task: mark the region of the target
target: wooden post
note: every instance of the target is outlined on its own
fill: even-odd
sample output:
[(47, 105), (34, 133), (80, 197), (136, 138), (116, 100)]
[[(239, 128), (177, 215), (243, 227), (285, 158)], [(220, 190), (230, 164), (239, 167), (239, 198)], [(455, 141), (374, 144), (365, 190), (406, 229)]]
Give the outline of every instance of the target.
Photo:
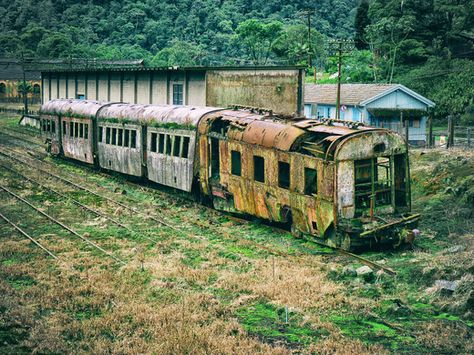
[(428, 144), (428, 148), (432, 148), (434, 145), (433, 128), (432, 119), (430, 116), (428, 119), (428, 140), (427, 138)]
[(405, 119), (405, 137), (407, 146), (408, 148), (409, 142), (409, 119)]
[(446, 147), (449, 148), (453, 147), (454, 145), (454, 125), (453, 118), (450, 114), (450, 116), (448, 116), (448, 138)]

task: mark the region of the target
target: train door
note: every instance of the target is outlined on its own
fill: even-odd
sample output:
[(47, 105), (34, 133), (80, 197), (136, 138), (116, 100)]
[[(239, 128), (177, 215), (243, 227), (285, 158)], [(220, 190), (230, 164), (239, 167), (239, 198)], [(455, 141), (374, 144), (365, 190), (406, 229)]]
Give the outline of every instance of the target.
[(210, 174), (209, 174), (211, 182), (218, 183), (219, 183), (220, 179), (220, 154), (219, 139), (212, 137), (210, 139)]

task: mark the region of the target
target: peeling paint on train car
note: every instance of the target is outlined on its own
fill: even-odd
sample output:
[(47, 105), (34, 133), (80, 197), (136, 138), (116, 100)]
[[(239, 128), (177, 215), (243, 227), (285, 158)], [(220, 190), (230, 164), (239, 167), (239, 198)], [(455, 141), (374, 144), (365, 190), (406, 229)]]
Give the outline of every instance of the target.
[(92, 164), (94, 163), (92, 140), (92, 120), (89, 118), (82, 118), (61, 117), (61, 120), (62, 148), (64, 156)]

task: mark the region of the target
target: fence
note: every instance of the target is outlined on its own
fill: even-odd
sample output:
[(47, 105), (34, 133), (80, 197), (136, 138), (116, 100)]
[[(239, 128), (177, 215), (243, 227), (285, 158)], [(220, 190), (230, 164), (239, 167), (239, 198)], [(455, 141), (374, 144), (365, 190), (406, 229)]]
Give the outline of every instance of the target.
[(448, 148), (455, 147), (466, 148), (470, 149), (474, 148), (474, 143), (472, 134), (474, 130), (474, 127), (455, 125), (455, 120), (453, 116), (448, 116), (448, 126), (433, 126), (432, 121), (428, 120), (426, 135), (426, 147), (430, 148), (435, 147), (444, 147)]

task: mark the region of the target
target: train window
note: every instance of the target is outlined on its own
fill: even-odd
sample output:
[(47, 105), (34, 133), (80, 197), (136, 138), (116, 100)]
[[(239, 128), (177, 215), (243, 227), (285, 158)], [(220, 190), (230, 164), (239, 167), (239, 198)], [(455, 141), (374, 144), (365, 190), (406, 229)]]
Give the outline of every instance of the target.
[(98, 129), (98, 138), (99, 136), (98, 140), (99, 142), (103, 142), (103, 127), (99, 126)]
[(64, 120), (62, 123), (62, 130), (63, 130), (62, 134), (65, 135), (66, 135), (67, 131), (66, 133), (67, 128), (67, 124)]
[(190, 137), (185, 137), (187, 136), (183, 137), (183, 145), (181, 153), (181, 157), (184, 158), (188, 158), (189, 151)]
[(51, 129), (52, 133), (56, 133), (56, 127), (55, 122), (53, 119), (51, 122)]
[(290, 185), (290, 164), (288, 163), (279, 161), (278, 164), (278, 186), (285, 189), (289, 189)]
[(305, 181), (304, 190), (304, 194), (307, 195), (317, 194), (317, 170), (310, 168), (305, 168), (304, 171), (304, 177)]
[(73, 122), (69, 122), (69, 136), (72, 137), (73, 137), (74, 129), (73, 131), (74, 124)]
[(157, 150), (157, 133), (151, 133), (151, 144), (150, 149), (152, 152), (156, 152)]
[(241, 176), (241, 153), (238, 151), (231, 150), (231, 172), (232, 174), (237, 176)]
[(76, 139), (79, 135), (79, 124), (80, 123), (76, 122), (74, 124), (74, 137), (76, 137)]
[(88, 124), (84, 124), (84, 138), (87, 139), (88, 139)]
[(178, 157), (179, 157), (181, 142), (181, 138), (180, 136), (176, 136), (174, 137), (173, 152), (173, 156)]
[(126, 129), (124, 131), (124, 145), (125, 147), (129, 147), (130, 137), (130, 130)]
[(265, 182), (265, 175), (264, 158), (259, 156), (255, 156), (253, 157), (254, 165), (254, 180), (260, 182)]
[(110, 144), (111, 129), (110, 127), (106, 127), (106, 144)]
[(131, 144), (131, 148), (136, 148), (136, 138), (137, 134), (136, 130), (131, 130), (131, 137), (130, 142)]
[(46, 120), (46, 131), (49, 131), (47, 132), (51, 131), (51, 127), (50, 126), (51, 122), (50, 120)]
[(111, 143), (112, 145), (116, 145), (117, 141), (117, 128), (112, 128), (112, 134), (111, 139), (112, 137)]
[(84, 127), (83, 123), (80, 123), (79, 126), (79, 137), (82, 138), (84, 137)]
[(168, 135), (166, 135), (165, 151), (164, 154), (172, 155), (171, 154), (171, 142), (172, 136)]
[(118, 134), (117, 145), (119, 146), (123, 146), (123, 129), (118, 129)]
[(160, 133), (158, 137), (158, 153), (164, 154), (164, 149), (165, 135), (161, 133)]
[(43, 120), (42, 123), (42, 131), (46, 131), (46, 120)]

